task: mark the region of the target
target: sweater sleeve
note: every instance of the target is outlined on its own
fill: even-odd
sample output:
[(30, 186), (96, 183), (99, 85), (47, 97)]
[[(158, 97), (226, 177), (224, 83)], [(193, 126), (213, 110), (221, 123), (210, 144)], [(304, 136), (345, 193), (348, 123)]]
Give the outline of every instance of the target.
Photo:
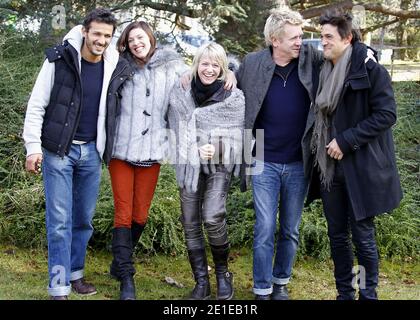
[(50, 63), (46, 58), (39, 73), (28, 102), (24, 124), (23, 135), (27, 156), (37, 153), (42, 153), (41, 144), (41, 133), (45, 112), (50, 100), (50, 97), (54, 81), (55, 65), (54, 63)]

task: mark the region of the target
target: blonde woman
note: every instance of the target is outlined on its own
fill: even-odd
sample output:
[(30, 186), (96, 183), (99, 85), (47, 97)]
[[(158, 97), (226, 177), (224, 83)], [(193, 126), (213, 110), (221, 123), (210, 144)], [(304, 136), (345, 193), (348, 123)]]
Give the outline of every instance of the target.
[(177, 141), (171, 144), (174, 148), (173, 153), (177, 179), (180, 189), (181, 211), (181, 220), (184, 230), (189, 259), (196, 283), (189, 299), (210, 299), (210, 290), (208, 266), (202, 225), (206, 231), (214, 261), (217, 283), (217, 299), (226, 300), (233, 298), (233, 275), (228, 269), (229, 244), (226, 221), (226, 200), (232, 173), (239, 174), (242, 151), (242, 135), (244, 124), (245, 103), (243, 94), (239, 89), (225, 90), (224, 85), (228, 72), (228, 64), (225, 50), (218, 44), (211, 42), (200, 47), (194, 58), (192, 68), (192, 77), (189, 88), (185, 90), (179, 85), (174, 86), (169, 99), (168, 119), (170, 128), (174, 130)]

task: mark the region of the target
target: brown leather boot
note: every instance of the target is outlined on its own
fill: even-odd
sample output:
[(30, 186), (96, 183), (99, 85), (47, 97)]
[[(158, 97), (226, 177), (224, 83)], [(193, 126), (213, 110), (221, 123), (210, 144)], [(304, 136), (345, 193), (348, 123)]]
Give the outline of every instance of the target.
[(87, 282), (86, 282), (84, 278), (82, 278), (72, 281), (70, 281), (71, 285), (73, 291), (77, 293), (77, 294), (89, 296), (89, 295), (93, 295), (97, 293), (97, 291), (94, 285)]

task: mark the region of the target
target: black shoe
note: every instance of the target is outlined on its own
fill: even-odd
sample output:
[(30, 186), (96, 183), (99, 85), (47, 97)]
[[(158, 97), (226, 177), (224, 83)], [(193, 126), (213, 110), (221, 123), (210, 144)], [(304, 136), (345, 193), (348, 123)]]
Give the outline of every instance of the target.
[(336, 298), (337, 301), (344, 301), (355, 300), (355, 298), (354, 294), (338, 294), (338, 296)]
[(282, 285), (274, 284), (273, 287), (273, 291), (271, 297), (272, 300), (289, 300), (288, 294), (288, 290), (286, 285)]
[(231, 300), (233, 296), (234, 292), (233, 285), (233, 275), (232, 273), (227, 271), (228, 272), (222, 273), (216, 273), (217, 287), (217, 292), (216, 299), (219, 300)]
[(122, 279), (121, 278), (120, 289), (120, 300), (136, 300), (135, 284), (132, 276), (127, 276)]
[(51, 295), (50, 300), (68, 300), (68, 296), (66, 295), (62, 296), (52, 296)]
[(256, 294), (255, 296), (255, 300), (271, 300), (271, 298), (270, 294), (264, 295), (260, 295)]
[(209, 279), (207, 278), (205, 279), (199, 279), (199, 281), (197, 281), (195, 286), (189, 298), (189, 300), (206, 300), (210, 299), (211, 294), (210, 290), (210, 286)]

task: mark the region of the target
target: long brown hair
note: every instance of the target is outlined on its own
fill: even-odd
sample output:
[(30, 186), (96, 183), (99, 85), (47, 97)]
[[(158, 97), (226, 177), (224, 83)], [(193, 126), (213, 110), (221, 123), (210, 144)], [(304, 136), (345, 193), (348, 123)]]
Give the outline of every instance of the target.
[[(138, 65), (142, 67), (148, 62), (155, 51), (157, 43), (156, 39), (150, 26), (146, 22), (142, 21), (134, 21), (129, 24), (124, 30), (120, 36), (117, 42), (117, 49), (119, 52), (121, 54), (126, 52), (130, 54), (130, 55)], [(142, 29), (146, 33), (149, 38), (151, 46), (149, 51), (147, 55), (144, 59), (140, 59), (134, 56), (131, 52), (129, 48), (128, 42), (129, 34), (132, 30), (138, 28)]]

